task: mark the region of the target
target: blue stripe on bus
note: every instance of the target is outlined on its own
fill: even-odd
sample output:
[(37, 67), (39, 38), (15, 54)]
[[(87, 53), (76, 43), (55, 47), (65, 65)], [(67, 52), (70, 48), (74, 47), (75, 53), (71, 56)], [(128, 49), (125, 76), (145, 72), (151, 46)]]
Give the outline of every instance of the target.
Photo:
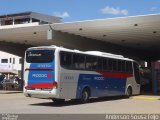
[(95, 74), (81, 74), (80, 73), (77, 87), (77, 91), (76, 96), (78, 98), (80, 98), (82, 91), (85, 87), (89, 87), (91, 91), (91, 97), (100, 97), (114, 95), (123, 95), (125, 94), (126, 82), (127, 78), (116, 78), (112, 76), (101, 75)]

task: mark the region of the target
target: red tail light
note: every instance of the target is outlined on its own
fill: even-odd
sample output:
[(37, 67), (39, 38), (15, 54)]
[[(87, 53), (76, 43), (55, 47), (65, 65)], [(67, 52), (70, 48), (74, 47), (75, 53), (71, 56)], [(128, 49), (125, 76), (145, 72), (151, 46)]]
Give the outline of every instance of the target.
[(58, 86), (57, 82), (53, 82), (53, 88), (54, 86), (57, 90)]

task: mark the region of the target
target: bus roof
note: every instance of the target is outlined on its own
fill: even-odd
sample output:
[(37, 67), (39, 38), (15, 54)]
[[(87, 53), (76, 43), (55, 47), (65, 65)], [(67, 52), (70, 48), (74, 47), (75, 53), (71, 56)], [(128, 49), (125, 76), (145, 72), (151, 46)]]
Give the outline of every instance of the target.
[(57, 49), (61, 51), (66, 51), (71, 52), (84, 54), (89, 55), (93, 55), (101, 57), (105, 57), (117, 59), (125, 60), (130, 61), (134, 61), (134, 60), (127, 58), (123, 57), (125, 56), (119, 55), (118, 55), (110, 53), (103, 52), (97, 51), (82, 51), (74, 49), (74, 50), (62, 47), (54, 46), (56, 45), (53, 45), (49, 46), (41, 46), (28, 48), (27, 50), (31, 50), (42, 49), (42, 48), (47, 49), (54, 49), (52, 48)]

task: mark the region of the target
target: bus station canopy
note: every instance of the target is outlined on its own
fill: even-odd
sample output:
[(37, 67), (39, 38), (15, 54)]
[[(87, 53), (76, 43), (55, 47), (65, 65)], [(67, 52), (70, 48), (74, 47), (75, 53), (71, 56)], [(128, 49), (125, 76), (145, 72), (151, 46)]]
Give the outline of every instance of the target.
[(116, 44), (133, 48), (136, 48), (146, 50), (160, 50), (160, 14), (156, 14), (154, 15), (150, 15), (136, 16), (126, 17), (116, 18), (102, 19), (94, 20), (82, 21), (66, 23), (59, 23), (54, 25), (54, 29), (63, 32), (67, 32), (67, 33), (81, 36), (98, 40)]
[[(62, 41), (47, 40), (48, 30), (52, 28), (53, 30), (58, 31), (62, 33), (66, 33), (70, 35), (74, 35), (81, 36), (85, 38), (89, 38), (111, 43), (132, 48), (147, 50), (153, 51), (158, 50), (160, 51), (160, 14), (155, 14), (155, 15), (133, 16), (129, 17), (115, 18), (100, 19), (94, 20), (90, 20), (74, 22), (64, 23), (56, 23), (49, 25), (40, 25), (36, 23), (32, 23), (24, 25), (4, 26), (2, 29), (0, 26), (0, 41), (2, 42), (17, 43), (36, 46), (39, 45), (44, 45), (61, 44), (61, 42)], [(61, 45), (68, 46), (72, 44), (73, 43), (68, 43), (67, 40)]]

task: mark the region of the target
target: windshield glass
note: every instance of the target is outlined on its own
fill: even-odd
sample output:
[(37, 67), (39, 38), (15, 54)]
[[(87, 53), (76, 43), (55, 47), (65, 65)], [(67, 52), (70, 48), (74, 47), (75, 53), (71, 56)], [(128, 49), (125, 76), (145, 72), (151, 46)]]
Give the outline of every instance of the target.
[(30, 51), (26, 51), (26, 62), (31, 63), (45, 63), (52, 62), (54, 59), (54, 50), (28, 50)]

